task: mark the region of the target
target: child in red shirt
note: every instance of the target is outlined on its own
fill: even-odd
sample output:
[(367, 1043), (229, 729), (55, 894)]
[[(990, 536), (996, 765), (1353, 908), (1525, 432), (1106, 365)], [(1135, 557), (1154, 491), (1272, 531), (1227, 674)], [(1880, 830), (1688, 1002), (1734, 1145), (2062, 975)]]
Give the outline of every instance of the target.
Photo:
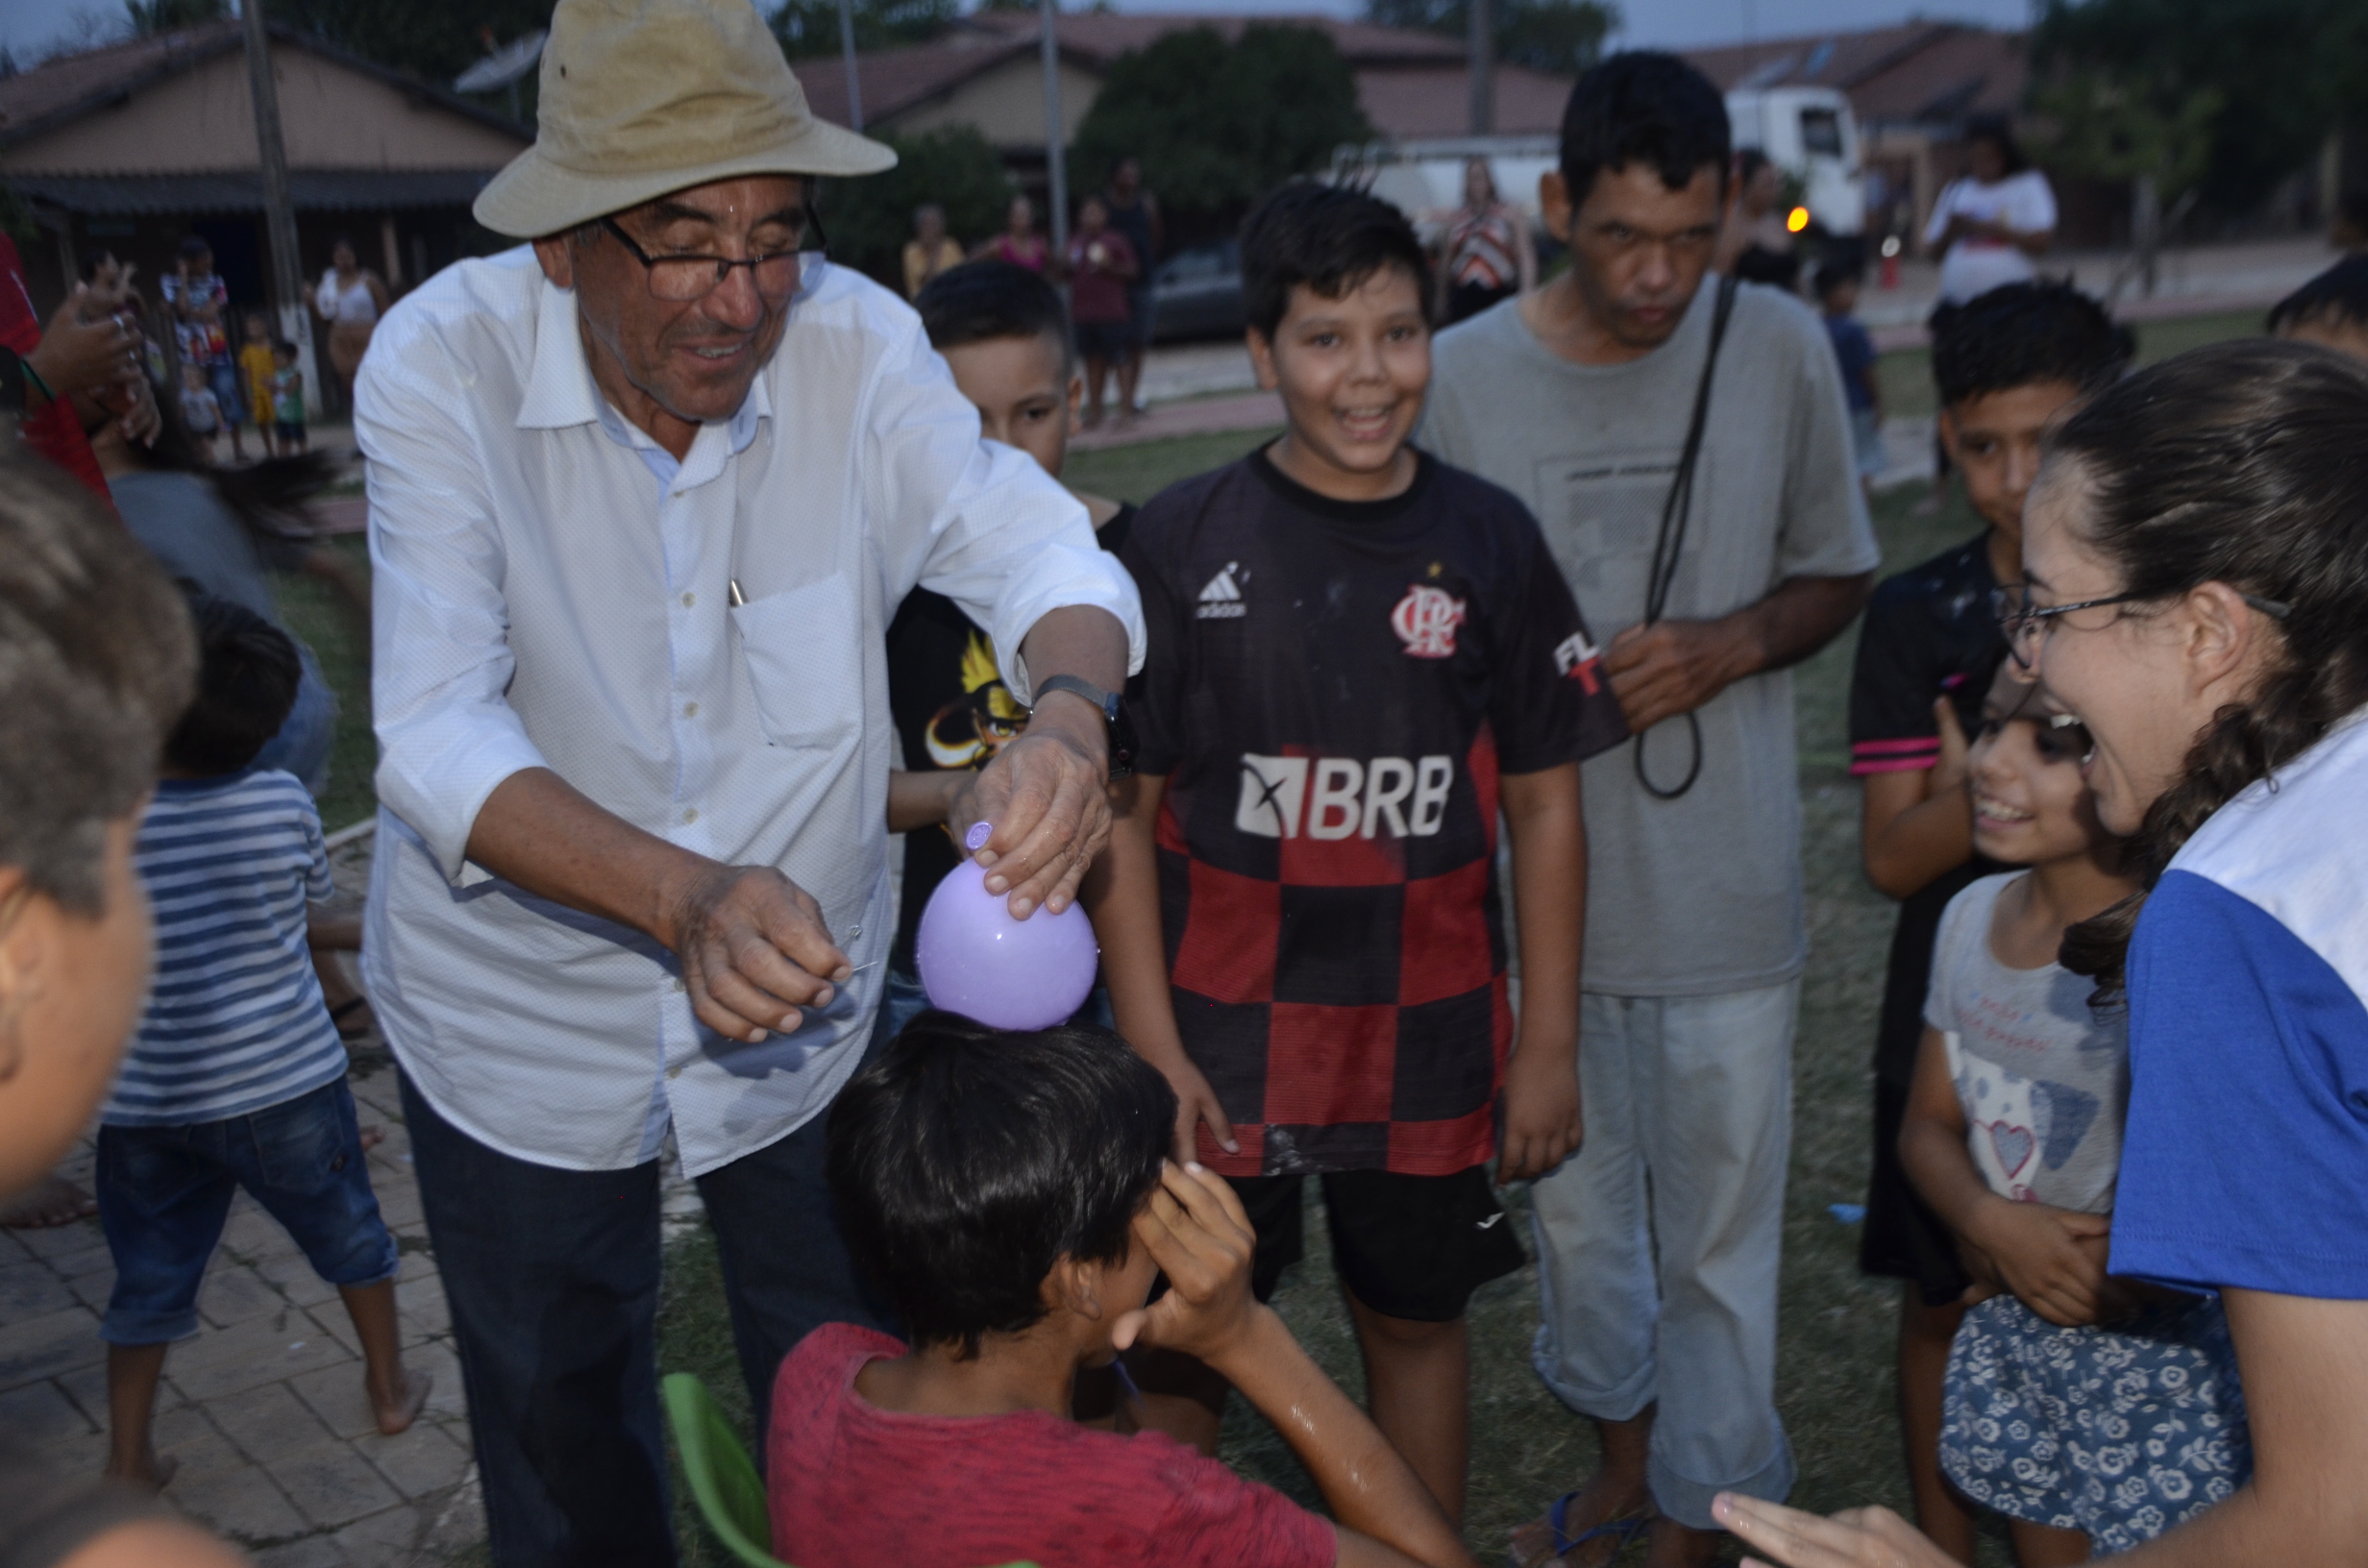
[[(1252, 1233), (1238, 1199), (1214, 1172), (1165, 1162), (1176, 1103), (1162, 1076), (1109, 1032), (1081, 1026), (1005, 1036), (940, 1012), (920, 1017), (837, 1099), (828, 1127), (828, 1175), (854, 1258), (886, 1291), (913, 1344), (847, 1324), (812, 1333), (781, 1364), (771, 1408), (769, 1490), (776, 1552), (804, 1567), (964, 1568), (1025, 1558), (1045, 1568), (1125, 1565), (1472, 1565), (1472, 1558), (1406, 1464), (1248, 1290)], [(1075, 1374), (1136, 1342), (1185, 1351), (1221, 1369), (1291, 1440), (1340, 1522), (1329, 1523), (1154, 1431), (1122, 1435), (1081, 1428), (1069, 1418)], [(1171, 1288), (1147, 1307), (1154, 1277), (1164, 1270)]]

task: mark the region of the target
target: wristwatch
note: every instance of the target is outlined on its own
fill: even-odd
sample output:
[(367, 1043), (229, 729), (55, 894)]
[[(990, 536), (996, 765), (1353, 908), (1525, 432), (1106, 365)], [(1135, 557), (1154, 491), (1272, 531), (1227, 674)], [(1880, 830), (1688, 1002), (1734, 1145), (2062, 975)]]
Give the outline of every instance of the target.
[(1105, 719), (1109, 759), (1109, 779), (1116, 780), (1131, 775), (1136, 747), (1136, 733), (1121, 694), (1106, 692), (1076, 676), (1059, 674), (1036, 683), (1037, 701), (1047, 693), (1064, 691), (1081, 697), (1098, 708)]

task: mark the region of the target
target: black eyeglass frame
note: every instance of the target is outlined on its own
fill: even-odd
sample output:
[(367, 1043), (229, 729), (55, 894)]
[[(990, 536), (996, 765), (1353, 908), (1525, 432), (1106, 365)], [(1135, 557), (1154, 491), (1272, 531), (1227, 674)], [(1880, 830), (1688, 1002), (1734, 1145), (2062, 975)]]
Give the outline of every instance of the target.
[[(712, 282), (700, 293), (667, 303), (694, 303), (720, 288), (733, 268), (750, 268), (752, 283), (755, 284), (756, 267), (788, 258), (795, 260), (810, 250), (817, 253), (826, 250), (827, 240), (818, 212), (810, 201), (804, 204), (799, 242), (792, 250), (739, 259), (704, 254), (653, 256), (608, 214), (594, 220), (606, 232), (615, 237), (644, 268), (654, 298), (667, 299), (654, 289), (655, 269), (659, 263), (708, 262), (717, 268)], [(796, 292), (796, 280), (779, 297), (785, 299)], [(768, 298), (776, 297), (758, 285), (758, 293)]]
[[(2021, 645), (2026, 634), (2045, 621), (2083, 609), (2122, 604), (2158, 596), (2134, 591), (2053, 605), (2035, 606), (2018, 599), (2010, 589), (2000, 587), (1990, 590), (1991, 606), (2010, 653), (2018, 668), (2031, 669), (2031, 661), (2025, 657)], [(2281, 622), (2291, 614), (2290, 604), (2251, 594), (2239, 594), (2245, 603), (2257, 611)]]

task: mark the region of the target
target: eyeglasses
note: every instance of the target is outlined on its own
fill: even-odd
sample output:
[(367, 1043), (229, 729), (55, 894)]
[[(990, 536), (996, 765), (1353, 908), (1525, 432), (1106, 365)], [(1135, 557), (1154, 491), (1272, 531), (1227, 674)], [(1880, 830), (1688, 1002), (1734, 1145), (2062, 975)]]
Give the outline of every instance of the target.
[(805, 208), (797, 243), (787, 250), (738, 259), (709, 255), (670, 255), (654, 257), (609, 215), (597, 220), (646, 270), (651, 291), (654, 298), (671, 303), (690, 303), (703, 298), (721, 285), (734, 268), (746, 267), (758, 293), (770, 302), (784, 299), (796, 288), (800, 274), (800, 255), (810, 238), (816, 251), (826, 248), (826, 239), (818, 215), (810, 205)]
[[(2032, 605), (2013, 590), (2002, 587), (1991, 590), (1990, 602), (2010, 654), (2017, 666), (2027, 670), (2032, 667), (2030, 649), (2043, 624), (2077, 610), (2121, 604), (2158, 596), (2130, 592), (2047, 606)], [(2292, 614), (2289, 603), (2247, 593), (2238, 595), (2250, 608), (2274, 620), (2283, 621)]]
[(2002, 587), (1991, 590), (1990, 602), (2010, 653), (2019, 668), (2028, 669), (2032, 667), (2031, 649), (2044, 623), (2071, 612), (2134, 601), (2151, 596), (2131, 592), (2045, 606), (2034, 605), (2012, 590)]

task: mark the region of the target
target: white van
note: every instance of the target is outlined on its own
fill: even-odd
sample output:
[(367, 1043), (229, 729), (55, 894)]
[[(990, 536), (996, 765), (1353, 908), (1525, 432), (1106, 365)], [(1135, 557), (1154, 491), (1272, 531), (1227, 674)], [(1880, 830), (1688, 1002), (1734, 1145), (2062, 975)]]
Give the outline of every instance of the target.
[(1735, 150), (1759, 149), (1776, 165), (1802, 178), (1806, 188), (1803, 200), (1812, 221), (1829, 235), (1859, 236), (1864, 229), (1866, 205), (1860, 135), (1848, 99), (1837, 89), (1813, 86), (1777, 86), (1735, 90), (1725, 95)]

